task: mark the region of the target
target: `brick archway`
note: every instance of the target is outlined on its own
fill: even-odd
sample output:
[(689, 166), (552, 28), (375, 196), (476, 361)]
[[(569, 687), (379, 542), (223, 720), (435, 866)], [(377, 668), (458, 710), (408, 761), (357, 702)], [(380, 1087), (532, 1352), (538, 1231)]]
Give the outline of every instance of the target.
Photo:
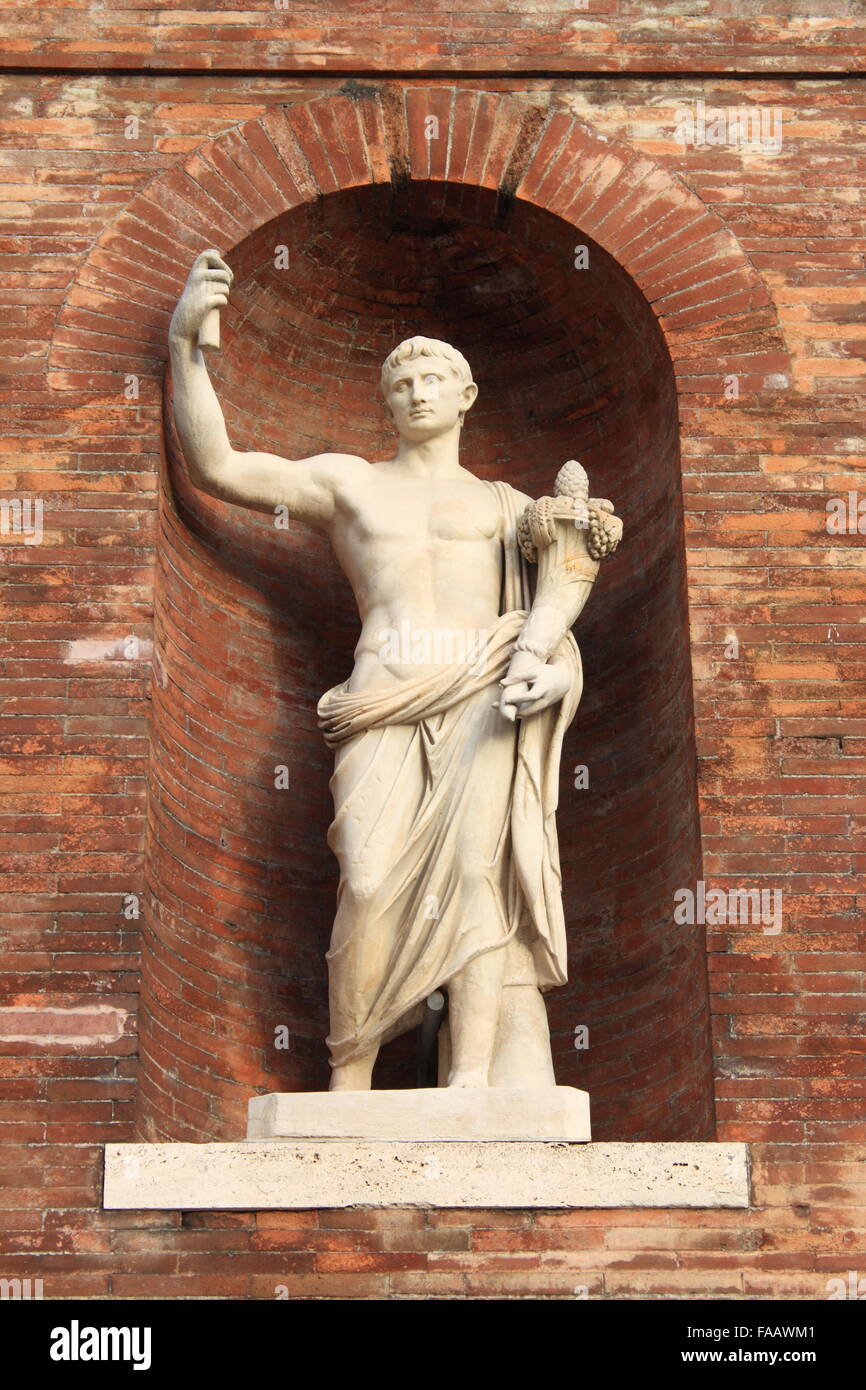
[(674, 363), (679, 397), (718, 403), (720, 378), (736, 373), (741, 393), (755, 400), (768, 374), (784, 371), (787, 361), (768, 291), (732, 232), (680, 179), (626, 145), (601, 138), (564, 111), (545, 112), (502, 94), (437, 87), (353, 87), (351, 93), (273, 109), (204, 145), (135, 196), (91, 250), (58, 316), (48, 363), (52, 388), (96, 395), (117, 393), (119, 379), (134, 373), (157, 395), (169, 318), (192, 257), (207, 244), (229, 253), (265, 222), (335, 192), (375, 184), (462, 185), (466, 210), (479, 190), (494, 190), (503, 218), (513, 201), (527, 202), (556, 215), (599, 244), (632, 277), (656, 315)]
[[(703, 943), (666, 927), (672, 888), (699, 875), (676, 427), (677, 402), (718, 404), (723, 374), (737, 373), (744, 396), (761, 392), (766, 375), (784, 369), (767, 292), (732, 235), (678, 179), (626, 148), (610, 144), (560, 112), (547, 115), (504, 96), (415, 88), (403, 94), (386, 87), (274, 110), (218, 138), (137, 195), (91, 253), (62, 311), (52, 349), (51, 380), (55, 389), (116, 395), (127, 374), (140, 375), (144, 401), (159, 401), (168, 320), (191, 259), (204, 245), (217, 244), (235, 267), (239, 306), (226, 311), (218, 382), (234, 413), (233, 438), (245, 448), (244, 411), (291, 359), (295, 344), (273, 327), (290, 301), (262, 274), (275, 228), (288, 238), (396, 217), (408, 226), (463, 223), (472, 230), (459, 255), (504, 256), (496, 294), (506, 304), (515, 276), (535, 335), (527, 361), (548, 364), (544, 342), (564, 298), (574, 242), (591, 244), (598, 301), (608, 294), (646, 361), (637, 384), (654, 414), (618, 422), (606, 439), (633, 436), (623, 472), (634, 480), (645, 449), (652, 480), (641, 502), (651, 526), (630, 548), (626, 574), (609, 584), (607, 617), (627, 614), (634, 630), (625, 644), (605, 634), (603, 607), (590, 616), (588, 636), (608, 677), (582, 706), (584, 737), (609, 768), (598, 780), (592, 835), (574, 799), (563, 816), (566, 874), (577, 885), (612, 836), (624, 843), (577, 913), (575, 954), (600, 988), (565, 991), (551, 1005), (560, 1080), (591, 1085), (603, 1138), (702, 1138), (713, 1132)], [(145, 922), (140, 1126), (145, 1137), (230, 1138), (242, 1132), (243, 1105), (250, 1091), (324, 1085), (322, 956), (333, 889), (322, 862), (326, 760), (312, 717), (323, 671), (289, 669), (287, 646), (307, 659), (318, 641), (348, 648), (346, 619), (317, 537), (296, 547), (287, 581), (284, 548), (267, 529), (185, 489), (180, 466), (162, 493), (156, 634), (165, 685), (154, 691), (147, 872), (152, 905)], [(595, 350), (579, 315), (598, 310), (590, 295), (565, 314), (564, 362), (570, 325), (592, 368), (578, 410), (571, 409), (569, 362), (553, 391), (570, 406), (514, 460), (517, 485), (539, 494), (549, 482), (546, 462), (577, 435), (603, 476), (607, 465), (592, 430), (592, 393), (615, 397), (615, 377), (634, 368)], [(282, 760), (288, 709), (302, 776), (314, 764), (302, 811), (275, 825), (266, 771)], [(586, 1077), (567, 1071), (575, 1022), (593, 1029), (593, 1064)], [(302, 378), (306, 363), (295, 374), (293, 404), (310, 410), (303, 428), (314, 442), (327, 419)], [(473, 423), (481, 475), (496, 466), (497, 431)], [(297, 582), (322, 593), (291, 628), (280, 629), (280, 611), (294, 610)], [(280, 451), (281, 420), (256, 408), (258, 445)], [(531, 405), (531, 383), (488, 372), (514, 406)], [(354, 359), (344, 390), (360, 406), (368, 367)], [(534, 255), (546, 292), (532, 300), (519, 276)], [(291, 1055), (273, 1058), (273, 1029), (291, 1024)], [(650, 593), (669, 643), (648, 638)], [(367, 287), (388, 264), (367, 247)], [(615, 967), (599, 966), (615, 937), (620, 955)], [(502, 246), (509, 238), (524, 249), (512, 264)], [(393, 1084), (405, 1084), (405, 1058), (389, 1072)], [(653, 727), (655, 718), (675, 725), (675, 738)], [(326, 684), (344, 677), (342, 652)], [(377, 352), (384, 324), (370, 321)], [(235, 350), (245, 336), (255, 362)], [(178, 455), (168, 419), (167, 452)], [(342, 444), (364, 453), (365, 439)]]

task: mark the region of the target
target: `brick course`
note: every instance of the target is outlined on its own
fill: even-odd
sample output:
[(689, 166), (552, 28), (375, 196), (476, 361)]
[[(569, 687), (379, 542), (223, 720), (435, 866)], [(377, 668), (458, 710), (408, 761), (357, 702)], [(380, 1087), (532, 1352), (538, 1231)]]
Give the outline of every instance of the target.
[(234, 0), (189, 0), (183, 9), (172, 10), (153, 0), (113, 5), (109, 10), (63, 2), (51, 8), (50, 18), (19, 0), (12, 0), (1, 31), (8, 58), (23, 67), (182, 69), (207, 73), (214, 69), (322, 71), (429, 71), (658, 72), (769, 72), (800, 70), (823, 73), (862, 69), (864, 20), (855, 0), (742, 0), (693, 0), (648, 8), (639, 0), (588, 0), (564, 5), (558, 1), (503, 8), (497, 0), (481, 0), (461, 8), (441, 2), (414, 7), (401, 0), (373, 6), (359, 0), (300, 9), (286, 0), (251, 0), (241, 9)]

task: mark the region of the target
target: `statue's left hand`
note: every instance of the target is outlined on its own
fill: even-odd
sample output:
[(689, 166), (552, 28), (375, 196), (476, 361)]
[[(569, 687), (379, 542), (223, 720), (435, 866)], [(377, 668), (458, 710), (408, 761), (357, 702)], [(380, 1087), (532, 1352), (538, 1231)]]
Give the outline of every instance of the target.
[(572, 677), (567, 667), (556, 663), (543, 663), (539, 661), (536, 669), (528, 673), (524, 670), (514, 674), (509, 671), (502, 682), (503, 693), (499, 707), (503, 715), (512, 721), (517, 717), (521, 718), (538, 713), (561, 700), (569, 690)]

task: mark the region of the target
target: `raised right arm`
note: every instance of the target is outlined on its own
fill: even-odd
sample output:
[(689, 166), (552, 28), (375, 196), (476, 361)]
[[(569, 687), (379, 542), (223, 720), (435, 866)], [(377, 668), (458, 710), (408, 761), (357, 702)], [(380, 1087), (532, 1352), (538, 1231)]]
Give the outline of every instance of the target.
[(196, 258), (170, 324), (169, 339), (172, 366), (174, 417), (192, 482), (204, 492), (255, 511), (272, 512), (279, 505), (285, 505), (292, 517), (327, 528), (334, 516), (337, 488), (350, 470), (370, 467), (359, 456), (328, 452), (297, 461), (266, 453), (237, 451), (231, 446), (222, 411), (197, 342), (199, 329), (208, 311), (226, 304), (233, 273), (216, 251), (206, 251)]

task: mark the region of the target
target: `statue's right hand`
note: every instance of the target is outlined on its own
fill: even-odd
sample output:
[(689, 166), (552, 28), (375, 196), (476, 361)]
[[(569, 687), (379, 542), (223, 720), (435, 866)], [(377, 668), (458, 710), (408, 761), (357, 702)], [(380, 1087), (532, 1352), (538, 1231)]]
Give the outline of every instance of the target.
[(173, 314), (169, 331), (170, 337), (176, 340), (195, 341), (205, 317), (212, 309), (223, 307), (228, 301), (229, 290), (233, 279), (233, 273), (217, 251), (210, 249), (198, 254), (192, 266), (186, 284)]

